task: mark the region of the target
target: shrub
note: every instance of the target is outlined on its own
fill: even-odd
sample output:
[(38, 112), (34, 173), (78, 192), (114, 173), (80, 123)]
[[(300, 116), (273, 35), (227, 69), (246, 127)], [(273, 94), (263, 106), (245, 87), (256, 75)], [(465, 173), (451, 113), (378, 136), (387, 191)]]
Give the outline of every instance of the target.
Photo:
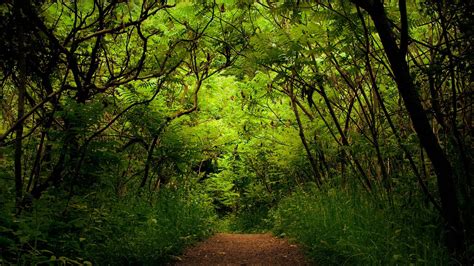
[(147, 201), (144, 196), (131, 195), (124, 198), (107, 197), (105, 193), (89, 197), (76, 197), (72, 198), (68, 208), (63, 211), (65, 201), (55, 197), (44, 195), (42, 199), (34, 203), (32, 210), (21, 215), (15, 222), (14, 226), (2, 227), (4, 231), (8, 230), (12, 236), (4, 241), (1, 248), (9, 253), (0, 257), (4, 262), (24, 264), (51, 262), (60, 262), (64, 264), (70, 264), (90, 262), (101, 265), (122, 265), (127, 264), (154, 265), (168, 261), (172, 255), (178, 254), (186, 246), (211, 234), (215, 219), (215, 215), (209, 199), (196, 193), (164, 188), (158, 192), (154, 193)]
[[(170, 255), (177, 254), (187, 245), (211, 234), (212, 223), (214, 215), (211, 205), (208, 200), (197, 194), (187, 195), (182, 191), (163, 190), (159, 194), (152, 205), (141, 200), (128, 199), (120, 201), (109, 213), (104, 226), (91, 229), (90, 235), (100, 236), (99, 241), (93, 241), (87, 246), (86, 251), (95, 262), (105, 262), (113, 264), (153, 264), (166, 261)], [(103, 222), (99, 219), (95, 223), (99, 225)], [(100, 243), (98, 246), (94, 242)]]
[(377, 204), (363, 193), (350, 194), (341, 190), (330, 189), (326, 192), (311, 189), (307, 191), (299, 190), (289, 197), (281, 201), (278, 207), (273, 213), (275, 224), (274, 230), (276, 234), (285, 235), (296, 240), (304, 245), (311, 259), (322, 265), (406, 265), (413, 264), (436, 265), (447, 264), (448, 255), (439, 242), (439, 231), (435, 221), (436, 215), (425, 209), (406, 209), (383, 206), (380, 202)]
[(262, 205), (253, 206), (241, 209), (238, 211), (229, 215), (224, 218), (224, 223), (226, 223), (223, 230), (226, 231), (238, 232), (251, 233), (268, 232), (272, 227), (271, 215), (269, 217), (269, 206)]

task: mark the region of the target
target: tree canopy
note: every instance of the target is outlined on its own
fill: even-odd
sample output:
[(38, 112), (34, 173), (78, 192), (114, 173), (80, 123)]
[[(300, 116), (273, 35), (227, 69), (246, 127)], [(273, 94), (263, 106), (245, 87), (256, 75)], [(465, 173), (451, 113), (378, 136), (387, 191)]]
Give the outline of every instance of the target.
[(86, 0), (12, 0), (0, 4), (0, 262), (22, 264), (58, 261), (71, 264), (150, 264), (167, 261), (186, 246), (219, 230), (250, 231), (272, 231), (303, 243), (316, 263), (336, 264), (467, 264), (473, 259), (472, 106), (473, 51), (472, 46), (472, 4), (467, 1), (404, 0), (338, 1), (277, 1), (219, 0), (210, 1)]

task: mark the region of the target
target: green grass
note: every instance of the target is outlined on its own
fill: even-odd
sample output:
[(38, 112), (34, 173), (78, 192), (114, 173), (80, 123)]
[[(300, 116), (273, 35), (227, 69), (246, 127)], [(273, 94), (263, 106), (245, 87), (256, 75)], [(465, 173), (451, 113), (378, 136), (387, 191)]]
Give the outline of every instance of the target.
[(62, 211), (64, 207), (64, 199), (46, 195), (34, 204), (34, 209), (30, 212), (24, 212), (20, 219), (16, 219), (12, 216), (1, 223), (0, 232), (0, 252), (0, 262), (17, 264), (54, 263), (72, 264), (88, 262), (98, 265), (151, 265), (164, 264), (174, 255), (178, 254), (189, 245), (212, 234), (215, 221), (215, 213), (209, 200), (198, 193), (192, 193), (182, 190), (162, 189), (150, 198), (133, 195), (122, 198), (102, 194), (95, 197), (73, 197), (66, 212)]
[(306, 191), (301, 190), (281, 201), (278, 207), (273, 213), (275, 221), (274, 234), (283, 235), (294, 239), (305, 247), (310, 258), (320, 265), (446, 265), (449, 261), (449, 257), (439, 241), (439, 230), (435, 223), (436, 215), (429, 211), (423, 209), (381, 206), (380, 201), (377, 205), (363, 193), (350, 194), (341, 190), (330, 189), (327, 193), (314, 190)]
[[(214, 214), (210, 205), (206, 203), (206, 200), (198, 195), (185, 195), (177, 191), (167, 191), (163, 190), (152, 205), (139, 201), (122, 201), (112, 209), (106, 226), (97, 230), (92, 229), (91, 235), (102, 234), (100, 244), (96, 246), (94, 238), (84, 251), (94, 261), (100, 264), (105, 262), (113, 264), (141, 264), (150, 265), (166, 262), (171, 255), (179, 254), (185, 247), (196, 241), (208, 236), (212, 233)], [(100, 220), (95, 222), (100, 225)]]

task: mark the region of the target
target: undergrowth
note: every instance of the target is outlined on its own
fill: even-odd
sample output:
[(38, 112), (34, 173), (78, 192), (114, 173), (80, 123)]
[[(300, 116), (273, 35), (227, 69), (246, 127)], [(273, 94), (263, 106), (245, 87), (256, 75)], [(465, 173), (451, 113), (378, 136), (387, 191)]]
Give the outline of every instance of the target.
[(218, 226), (218, 231), (223, 232), (248, 233), (260, 233), (267, 232), (271, 229), (273, 225), (270, 214), (271, 209), (267, 206), (255, 206), (255, 207), (243, 209), (229, 214), (220, 219)]
[(294, 239), (305, 247), (310, 258), (321, 265), (447, 265), (449, 258), (439, 239), (439, 228), (436, 224), (436, 215), (427, 209), (413, 207), (409, 208), (382, 206), (364, 193), (350, 193), (341, 190), (329, 189), (326, 193), (315, 189), (297, 191), (280, 202), (279, 206), (273, 211), (274, 221), (274, 233)]
[(13, 264), (60, 263), (70, 265), (81, 263), (91, 263), (101, 265), (155, 265), (167, 262), (172, 255), (178, 254), (188, 245), (212, 234), (215, 215), (209, 200), (197, 193), (188, 193), (182, 190), (162, 189), (159, 193), (155, 193), (146, 200), (135, 195), (119, 198), (91, 195), (87, 197), (73, 197), (65, 211), (57, 212), (65, 201), (46, 195), (40, 200), (34, 203), (32, 210), (25, 212), (18, 218), (11, 216), (2, 219), (0, 239), (0, 263)]

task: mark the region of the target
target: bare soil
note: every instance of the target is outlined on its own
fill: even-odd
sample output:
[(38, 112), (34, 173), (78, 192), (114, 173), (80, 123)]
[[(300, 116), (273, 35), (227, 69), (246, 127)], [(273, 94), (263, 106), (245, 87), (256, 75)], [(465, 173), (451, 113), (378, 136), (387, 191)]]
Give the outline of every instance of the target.
[(288, 241), (274, 237), (270, 234), (234, 234), (220, 233), (190, 248), (181, 256), (176, 258), (173, 265), (292, 265), (311, 265), (305, 258), (302, 252), (297, 245), (288, 243)]

